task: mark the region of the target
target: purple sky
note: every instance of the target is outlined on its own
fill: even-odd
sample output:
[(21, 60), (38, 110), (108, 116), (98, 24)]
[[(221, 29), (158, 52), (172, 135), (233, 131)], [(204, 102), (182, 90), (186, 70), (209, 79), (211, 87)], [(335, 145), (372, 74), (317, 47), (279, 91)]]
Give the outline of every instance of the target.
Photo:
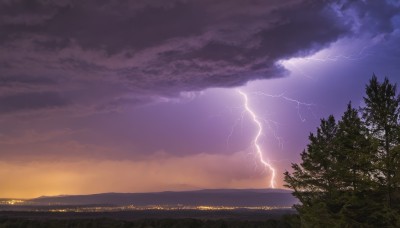
[[(277, 170), (277, 186), (282, 187), (282, 173), (290, 167), (290, 162), (299, 162), (299, 154), (306, 147), (308, 134), (318, 126), (320, 118), (333, 114), (339, 118), (350, 99), (356, 106), (361, 105), (365, 85), (374, 73), (381, 79), (386, 76), (393, 82), (400, 82), (400, 4), (399, 0), (365, 1), (274, 0), (264, 1), (159, 0), (141, 1), (8, 0), (0, 2), (0, 184), (0, 197), (33, 197), (42, 195), (179, 190), (210, 188), (268, 188), (270, 171), (264, 168), (255, 154), (252, 141), (258, 129), (244, 110), (243, 98), (237, 92), (237, 88), (247, 93), (251, 107), (263, 121), (264, 133), (260, 141), (265, 156)], [(294, 100), (302, 102), (299, 106)]]

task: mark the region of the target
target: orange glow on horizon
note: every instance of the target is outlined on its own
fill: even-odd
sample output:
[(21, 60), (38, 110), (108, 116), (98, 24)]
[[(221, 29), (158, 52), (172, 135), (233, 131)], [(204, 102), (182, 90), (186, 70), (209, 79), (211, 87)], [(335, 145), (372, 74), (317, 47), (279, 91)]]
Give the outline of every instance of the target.
[(0, 198), (16, 198), (20, 199), (33, 198), (41, 196), (88, 194), (111, 192), (144, 192), (177, 191), (204, 189), (231, 188), (265, 188), (265, 175), (253, 168), (254, 159), (245, 152), (240, 152), (232, 154), (199, 154), (181, 157), (166, 157), (162, 159), (135, 161), (103, 161), (49, 162), (11, 163), (0, 162), (0, 179), (2, 186)]

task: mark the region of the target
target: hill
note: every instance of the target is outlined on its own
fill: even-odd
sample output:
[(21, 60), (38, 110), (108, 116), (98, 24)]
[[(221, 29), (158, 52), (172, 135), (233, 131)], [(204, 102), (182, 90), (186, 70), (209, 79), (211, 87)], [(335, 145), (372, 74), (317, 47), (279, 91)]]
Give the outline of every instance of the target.
[(251, 207), (267, 206), (276, 207), (289, 207), (298, 202), (296, 198), (291, 195), (291, 191), (280, 189), (209, 189), (205, 190), (173, 192), (173, 191), (149, 193), (106, 193), (87, 195), (79, 195), (45, 196), (29, 200), (30, 203), (37, 205), (109, 205), (116, 206), (133, 205), (138, 206), (161, 205), (203, 206), (201, 205), (214, 206)]

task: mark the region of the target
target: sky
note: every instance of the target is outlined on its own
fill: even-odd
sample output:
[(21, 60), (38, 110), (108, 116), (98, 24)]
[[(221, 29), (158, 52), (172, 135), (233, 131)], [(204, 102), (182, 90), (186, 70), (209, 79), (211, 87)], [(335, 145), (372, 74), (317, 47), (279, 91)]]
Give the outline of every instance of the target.
[(333, 114), (339, 119), (350, 100), (357, 107), (361, 105), (365, 87), (374, 72), (381, 81), (386, 76), (394, 83), (400, 83), (400, 0), (373, 1), (327, 0), (250, 1), (174, 0), (97, 1), (59, 0), (1, 0), (0, 8), (0, 197), (30, 198), (44, 195), (85, 194), (108, 192), (140, 192), (177, 191), (218, 188), (269, 188), (272, 174), (261, 162), (253, 143), (259, 129), (246, 109), (241, 91), (248, 95), (248, 105), (262, 124), (262, 133), (258, 141), (264, 157), (276, 170), (275, 184), (279, 189), (284, 185), (282, 172), (290, 169), (290, 164), (300, 162), (300, 153), (306, 148), (309, 133), (315, 131), (321, 119)]

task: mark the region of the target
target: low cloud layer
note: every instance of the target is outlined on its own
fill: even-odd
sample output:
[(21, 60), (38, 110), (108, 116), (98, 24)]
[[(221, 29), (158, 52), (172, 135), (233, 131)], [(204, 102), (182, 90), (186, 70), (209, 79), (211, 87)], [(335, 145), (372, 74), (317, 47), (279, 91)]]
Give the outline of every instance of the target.
[[(277, 60), (313, 53), (342, 37), (366, 31), (379, 32), (389, 32), (393, 30), (391, 20), (399, 6), (382, 1), (372, 3), (324, 1), (277, 0), (248, 2), (234, 1), (217, 2), (213, 1), (125, 1), (121, 2), (101, 1), (73, 1), (18, 0), (14, 1), (1, 1), (0, 6), (0, 69), (0, 98), (1, 104), (0, 113), (6, 113), (73, 105), (92, 106), (95, 110), (114, 109), (127, 104), (137, 104), (149, 102), (160, 97), (174, 97), (185, 91), (199, 91), (207, 88), (239, 86), (251, 80), (283, 77), (284, 70), (275, 64)], [(373, 7), (375, 13), (369, 13)]]

